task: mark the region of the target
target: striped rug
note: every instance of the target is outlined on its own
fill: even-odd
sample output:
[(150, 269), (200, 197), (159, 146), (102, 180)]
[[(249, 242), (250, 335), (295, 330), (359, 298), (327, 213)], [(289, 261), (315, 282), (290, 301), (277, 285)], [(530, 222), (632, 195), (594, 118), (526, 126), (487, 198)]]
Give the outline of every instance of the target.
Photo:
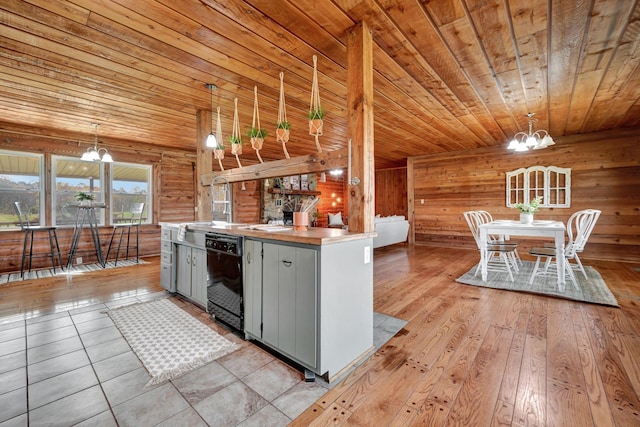
[(33, 270), (30, 272), (25, 271), (23, 279), (20, 276), (20, 271), (0, 275), (0, 285), (27, 280), (46, 278), (57, 276), (61, 276), (77, 274), (85, 272), (97, 271), (107, 269), (126, 267), (149, 263), (140, 259), (137, 264), (135, 259), (130, 259), (128, 260), (118, 260), (117, 266), (112, 262), (108, 262), (104, 268), (98, 263), (93, 264), (79, 265), (73, 266), (70, 270), (66, 268), (63, 272), (60, 268), (56, 268), (55, 274), (52, 268), (46, 269)]

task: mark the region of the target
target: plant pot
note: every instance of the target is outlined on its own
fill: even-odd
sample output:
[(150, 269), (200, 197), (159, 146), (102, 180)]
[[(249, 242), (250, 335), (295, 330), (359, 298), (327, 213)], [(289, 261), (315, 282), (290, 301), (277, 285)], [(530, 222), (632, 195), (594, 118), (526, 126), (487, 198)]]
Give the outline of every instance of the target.
[(535, 214), (525, 213), (520, 213), (520, 222), (524, 224), (531, 225), (533, 221), (534, 215)]
[(309, 133), (312, 135), (316, 135), (321, 136), (323, 133), (323, 120), (321, 119), (311, 119), (313, 120), (309, 120)]
[(224, 149), (215, 149), (214, 152), (214, 156), (216, 159), (223, 160), (224, 158)]
[(252, 148), (255, 150), (259, 150), (262, 149), (263, 141), (264, 143), (264, 138), (260, 137), (251, 137), (250, 141), (251, 141)]
[(294, 230), (297, 231), (306, 231), (309, 224), (308, 212), (293, 212), (293, 218)]
[(231, 144), (231, 153), (235, 155), (241, 155), (242, 153), (242, 144)]
[(285, 143), (289, 141), (290, 129), (278, 128), (276, 130), (276, 134), (277, 142), (281, 142)]

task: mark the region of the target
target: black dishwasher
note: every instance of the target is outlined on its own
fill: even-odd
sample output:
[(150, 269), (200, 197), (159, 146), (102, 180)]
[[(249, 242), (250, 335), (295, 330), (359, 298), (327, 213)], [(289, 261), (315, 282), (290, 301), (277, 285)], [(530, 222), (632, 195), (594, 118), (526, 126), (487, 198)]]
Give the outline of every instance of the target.
[(205, 241), (207, 250), (207, 309), (214, 319), (238, 331), (243, 332), (244, 315), (243, 310), (242, 246), (242, 237), (215, 233), (207, 233)]

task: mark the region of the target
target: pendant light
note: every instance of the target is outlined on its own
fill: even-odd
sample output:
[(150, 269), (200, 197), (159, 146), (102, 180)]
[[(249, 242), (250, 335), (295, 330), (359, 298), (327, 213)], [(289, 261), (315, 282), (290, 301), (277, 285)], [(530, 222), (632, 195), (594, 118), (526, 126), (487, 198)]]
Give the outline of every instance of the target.
[[(81, 160), (86, 161), (100, 161), (108, 163), (112, 163), (113, 159), (106, 148), (97, 148), (98, 140), (97, 129), (99, 124), (95, 123), (91, 125), (95, 126), (94, 127), (94, 146), (88, 148), (86, 152), (82, 155)], [(104, 152), (102, 156), (99, 153)]]
[(548, 131), (544, 130), (533, 131), (533, 123), (537, 121), (534, 117), (536, 113), (528, 113), (527, 116), (529, 119), (529, 128), (528, 133), (522, 132), (517, 133), (509, 144), (507, 148), (508, 149), (518, 152), (528, 151), (530, 149), (542, 149), (555, 144)]
[(206, 87), (210, 89), (211, 113), (211, 124), (210, 133), (207, 137), (206, 142), (206, 147), (212, 149), (217, 147), (217, 139), (214, 133), (213, 128), (213, 90), (217, 89), (217, 85), (206, 83)]

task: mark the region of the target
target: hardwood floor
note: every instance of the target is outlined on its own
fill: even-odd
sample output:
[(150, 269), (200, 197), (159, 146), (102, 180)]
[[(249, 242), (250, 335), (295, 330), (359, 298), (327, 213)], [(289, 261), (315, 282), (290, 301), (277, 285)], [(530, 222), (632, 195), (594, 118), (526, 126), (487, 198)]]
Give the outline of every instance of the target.
[[(585, 260), (599, 271), (620, 303), (620, 309), (535, 295), (462, 285), (453, 281), (477, 262), (477, 251), (395, 245), (374, 251), (374, 310), (409, 321), (406, 327), (368, 360), (332, 389), (291, 424), (296, 426), (319, 425), (401, 426), (448, 425), (478, 426), (501, 425), (528, 426), (640, 426), (640, 273), (637, 264)], [(1, 286), (0, 291), (0, 323), (24, 315), (38, 315), (159, 290), (159, 260), (153, 257), (147, 265), (86, 274), (65, 279), (45, 279)]]

